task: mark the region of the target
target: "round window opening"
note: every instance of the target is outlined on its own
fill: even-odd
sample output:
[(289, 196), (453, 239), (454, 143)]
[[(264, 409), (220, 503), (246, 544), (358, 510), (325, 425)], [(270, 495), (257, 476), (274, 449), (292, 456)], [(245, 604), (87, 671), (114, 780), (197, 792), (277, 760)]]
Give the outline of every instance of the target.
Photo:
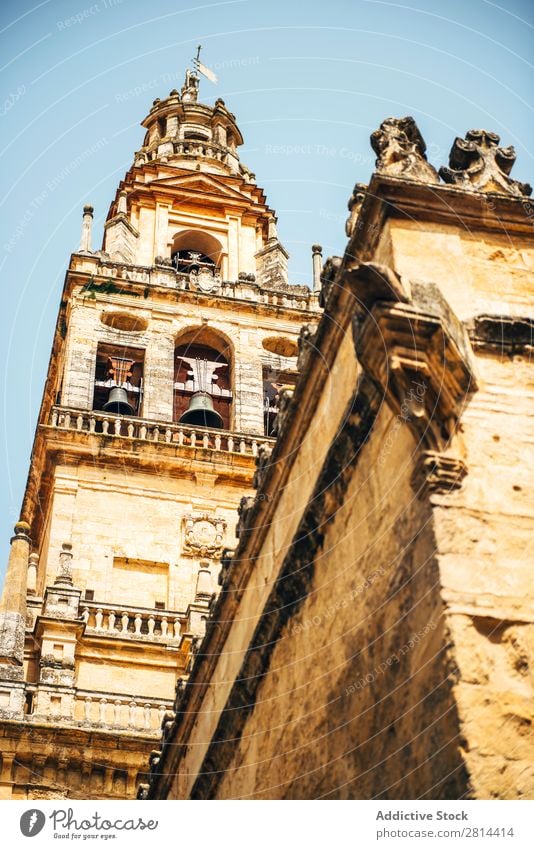
[(138, 332), (146, 330), (148, 326), (148, 321), (132, 314), (116, 312), (102, 314), (101, 320), (104, 324), (116, 330), (128, 332)]
[(270, 337), (263, 340), (263, 347), (271, 353), (284, 357), (296, 357), (298, 353), (298, 346), (296, 342), (290, 339), (282, 337)]

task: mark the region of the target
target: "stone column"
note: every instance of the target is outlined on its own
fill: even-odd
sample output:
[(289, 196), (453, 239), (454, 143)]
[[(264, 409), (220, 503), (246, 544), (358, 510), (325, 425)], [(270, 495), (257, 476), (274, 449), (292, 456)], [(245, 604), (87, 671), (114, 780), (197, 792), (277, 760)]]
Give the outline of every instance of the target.
[(5, 665), (9, 666), (22, 667), (24, 651), (24, 640), (26, 608), (27, 575), (31, 540), (28, 534), (30, 528), (26, 522), (18, 522), (15, 526), (15, 534), (11, 540), (11, 547), (3, 592), (0, 601), (0, 679), (2, 675), (1, 668)]
[(322, 255), (322, 247), (316, 244), (312, 246), (313, 283), (312, 287), (314, 292), (319, 292), (321, 288)]
[(15, 534), (12, 539), (3, 592), (0, 601), (0, 692), (2, 701), (0, 703), (0, 717), (10, 719), (22, 719), (24, 712), (25, 689), (23, 664), (24, 656), (26, 612), (26, 600), (28, 565), (31, 542), (28, 533), (30, 529), (26, 522), (18, 522), (15, 526)]
[(92, 230), (93, 214), (94, 210), (92, 206), (86, 205), (83, 210), (82, 235), (81, 235), (80, 252), (91, 252), (92, 234)]

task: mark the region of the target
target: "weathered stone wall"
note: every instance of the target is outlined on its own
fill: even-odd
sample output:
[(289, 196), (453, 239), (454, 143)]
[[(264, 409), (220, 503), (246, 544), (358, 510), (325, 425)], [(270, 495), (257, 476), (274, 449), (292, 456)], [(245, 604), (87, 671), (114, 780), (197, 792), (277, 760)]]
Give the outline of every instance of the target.
[[(235, 753), (216, 791), (217, 798), (383, 798), (456, 797), (466, 790), (465, 777), (457, 751), (458, 722), (447, 680), (446, 643), (430, 509), (427, 503), (416, 498), (410, 483), (416, 441), (408, 429), (383, 405), (370, 439), (363, 448), (342, 503), (325, 529), (321, 546), (314, 554), (313, 577), (306, 597), (285, 626), (272, 653), (267, 674), (257, 690), (255, 704)], [(295, 570), (303, 565), (296, 559)]]
[(477, 359), (481, 386), (463, 415), (461, 437), (469, 472), (460, 491), (435, 498), (434, 517), (439, 550), (439, 570), (448, 626), (454, 646), (455, 682), (454, 692), (460, 716), (464, 754), (477, 798), (532, 798), (534, 791), (533, 749), (534, 695), (533, 653), (534, 641), (534, 585), (532, 577), (532, 541), (534, 534), (534, 514), (531, 497), (534, 462), (532, 447), (533, 384), (534, 372), (527, 358), (516, 354), (479, 352)]

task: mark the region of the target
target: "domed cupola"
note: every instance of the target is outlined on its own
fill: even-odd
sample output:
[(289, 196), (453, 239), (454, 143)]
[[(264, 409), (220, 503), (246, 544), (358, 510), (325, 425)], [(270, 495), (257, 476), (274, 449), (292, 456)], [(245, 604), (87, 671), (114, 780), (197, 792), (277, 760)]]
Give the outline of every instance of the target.
[(176, 89), (172, 90), (167, 98), (154, 100), (152, 108), (142, 124), (147, 130), (143, 145), (135, 155), (135, 165), (139, 166), (149, 162), (157, 161), (194, 169), (202, 159), (202, 171), (223, 172), (253, 178), (248, 169), (240, 163), (236, 148), (244, 143), (233, 113), (228, 112), (222, 99), (217, 99), (213, 107), (198, 103), (199, 77), (195, 71), (188, 70), (180, 94)]

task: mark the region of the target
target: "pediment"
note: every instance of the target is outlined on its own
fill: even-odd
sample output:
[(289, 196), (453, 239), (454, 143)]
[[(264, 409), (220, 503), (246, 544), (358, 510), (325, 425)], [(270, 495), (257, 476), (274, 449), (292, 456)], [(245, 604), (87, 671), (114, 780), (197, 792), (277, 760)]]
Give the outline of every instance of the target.
[(242, 192), (227, 185), (224, 181), (212, 175), (197, 173), (192, 174), (174, 175), (153, 180), (147, 186), (151, 188), (163, 188), (177, 190), (186, 193), (216, 196), (232, 201), (250, 203), (251, 199), (250, 195)]

